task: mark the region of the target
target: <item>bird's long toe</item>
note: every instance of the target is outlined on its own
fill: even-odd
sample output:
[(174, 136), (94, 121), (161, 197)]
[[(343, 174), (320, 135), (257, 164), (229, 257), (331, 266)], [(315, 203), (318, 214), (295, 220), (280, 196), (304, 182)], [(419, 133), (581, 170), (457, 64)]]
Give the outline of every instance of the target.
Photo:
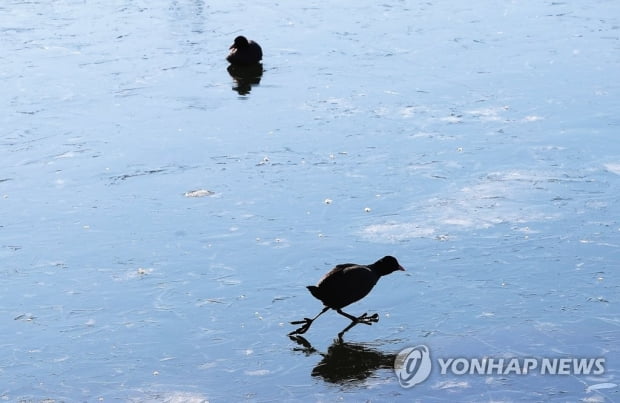
[(303, 324), (303, 326), (302, 326), (288, 334), (290, 336), (298, 334), (304, 334), (310, 327), (312, 323), (312, 320), (308, 318), (304, 318), (304, 320), (291, 322), (291, 324)]
[(294, 325), (301, 324), (308, 324), (306, 323), (311, 322), (311, 319), (309, 318), (305, 318), (302, 320), (289, 322)]
[(357, 323), (361, 323), (365, 324), (370, 325), (379, 321), (379, 315), (377, 314), (376, 313), (370, 316), (367, 316), (367, 313), (364, 313), (364, 314), (357, 318)]

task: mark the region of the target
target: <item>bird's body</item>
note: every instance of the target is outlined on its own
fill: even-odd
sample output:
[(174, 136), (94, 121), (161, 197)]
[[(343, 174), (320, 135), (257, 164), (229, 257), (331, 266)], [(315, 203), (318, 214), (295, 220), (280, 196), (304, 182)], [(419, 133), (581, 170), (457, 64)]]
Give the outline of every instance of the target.
[(370, 324), (379, 320), (377, 314), (368, 317), (365, 314), (357, 318), (342, 311), (342, 308), (363, 298), (371, 291), (381, 276), (389, 274), (395, 271), (404, 269), (393, 256), (386, 256), (371, 265), (362, 265), (350, 263), (337, 265), (320, 280), (316, 286), (308, 286), (307, 288), (314, 297), (322, 301), (325, 309), (312, 319), (306, 318), (302, 321), (293, 322), (294, 325), (304, 323), (304, 326), (289, 334), (301, 334), (306, 332), (311, 325), (312, 321), (330, 308), (352, 320), (352, 324), (340, 334), (340, 336), (351, 327), (358, 323)]
[(349, 263), (338, 265), (334, 268), (323, 277), (316, 286), (309, 286), (307, 287), (313, 296), (322, 301), (324, 305), (334, 309), (342, 308), (363, 298), (370, 292), (380, 277), (379, 273), (368, 266), (353, 264)]
[(262, 59), (262, 50), (259, 44), (242, 36), (238, 36), (230, 47), (230, 51), (226, 59), (230, 63), (234, 65), (243, 65), (245, 66), (259, 63)]

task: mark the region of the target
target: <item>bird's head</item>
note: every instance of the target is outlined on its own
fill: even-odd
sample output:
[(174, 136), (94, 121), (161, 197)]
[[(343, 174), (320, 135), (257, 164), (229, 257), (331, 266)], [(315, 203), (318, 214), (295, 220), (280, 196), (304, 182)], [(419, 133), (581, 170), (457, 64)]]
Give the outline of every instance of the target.
[(234, 42), (230, 47), (230, 49), (236, 48), (235, 49), (243, 48), (249, 46), (249, 43), (246, 37), (242, 36), (237, 36), (234, 41)]
[(391, 256), (385, 256), (373, 264), (373, 266), (377, 267), (382, 275), (386, 275), (391, 273), (395, 271), (406, 271), (399, 263), (395, 257)]

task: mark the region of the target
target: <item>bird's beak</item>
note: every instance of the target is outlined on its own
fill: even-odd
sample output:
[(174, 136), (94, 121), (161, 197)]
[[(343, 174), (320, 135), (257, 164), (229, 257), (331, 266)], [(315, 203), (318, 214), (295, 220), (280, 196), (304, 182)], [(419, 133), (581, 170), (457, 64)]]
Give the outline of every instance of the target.
[(235, 44), (233, 43), (229, 48), (229, 50), (235, 48)]
[(400, 265), (399, 264), (399, 268), (396, 270), (405, 271), (406, 271), (405, 268)]

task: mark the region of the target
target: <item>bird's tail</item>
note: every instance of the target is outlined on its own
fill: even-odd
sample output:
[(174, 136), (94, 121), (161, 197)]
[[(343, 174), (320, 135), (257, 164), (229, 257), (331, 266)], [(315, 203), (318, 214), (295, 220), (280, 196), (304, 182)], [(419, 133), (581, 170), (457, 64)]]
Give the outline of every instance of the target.
[(320, 300), (322, 300), (319, 289), (317, 286), (307, 286), (307, 288), (314, 297)]

